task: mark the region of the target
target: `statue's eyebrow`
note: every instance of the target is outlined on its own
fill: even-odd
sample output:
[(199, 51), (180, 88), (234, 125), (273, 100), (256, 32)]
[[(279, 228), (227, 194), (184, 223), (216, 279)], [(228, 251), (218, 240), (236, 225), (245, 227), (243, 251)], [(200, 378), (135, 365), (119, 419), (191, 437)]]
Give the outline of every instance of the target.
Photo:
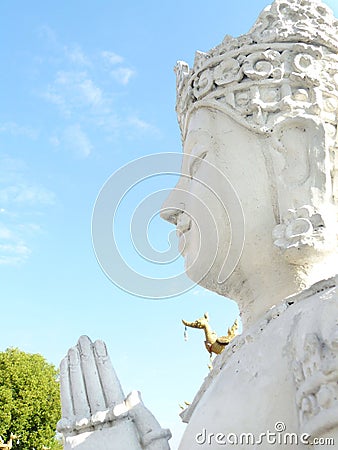
[(199, 144), (207, 143), (209, 144), (212, 138), (212, 135), (207, 131), (195, 130), (191, 130), (187, 135), (185, 140), (184, 147), (184, 152), (187, 153), (191, 154), (192, 149), (194, 145)]
[(187, 133), (186, 140), (191, 139), (189, 138), (193, 138), (196, 136), (198, 136), (199, 139), (202, 135), (204, 138), (204, 136), (210, 139), (213, 136), (207, 130), (203, 130), (197, 129), (199, 130), (193, 129)]

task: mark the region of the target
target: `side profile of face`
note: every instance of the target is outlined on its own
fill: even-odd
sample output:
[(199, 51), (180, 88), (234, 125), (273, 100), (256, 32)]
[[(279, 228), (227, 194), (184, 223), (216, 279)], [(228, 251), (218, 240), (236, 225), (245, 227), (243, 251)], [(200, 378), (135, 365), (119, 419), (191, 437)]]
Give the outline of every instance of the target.
[[(316, 182), (318, 155), (311, 155), (312, 147), (307, 148), (308, 142), (314, 142), (315, 149), (320, 147), (312, 138), (317, 129), (301, 118), (293, 118), (292, 125), (286, 117), (271, 135), (259, 134), (238, 123), (222, 111), (207, 107), (199, 107), (190, 114), (183, 145), (183, 161), (180, 179), (162, 207), (162, 217), (175, 225), (179, 236), (179, 248), (185, 260), (185, 272), (193, 281), (210, 290), (237, 301), (241, 311), (243, 321), (247, 324), (283, 299), (325, 278), (329, 278), (335, 271), (337, 257), (334, 244), (332, 254), (317, 251), (311, 240), (322, 230), (320, 221), (316, 230), (314, 225), (309, 225), (309, 237), (293, 225), (280, 225), (283, 218), (282, 212), (308, 210), (301, 205), (308, 205), (314, 192), (320, 198), (321, 189), (313, 190), (310, 174), (306, 182), (301, 181), (299, 186), (285, 181), (290, 174), (304, 174), (304, 158), (296, 157), (292, 159), (288, 152), (295, 148), (294, 142), (290, 147), (285, 138), (300, 131), (307, 137), (298, 140), (298, 152), (306, 152), (305, 160), (310, 161)], [(283, 231), (291, 243), (286, 252), (276, 244), (276, 231)], [(297, 218), (295, 224), (308, 222), (321, 216), (315, 214), (308, 219)], [(297, 247), (299, 239), (304, 235), (304, 245)], [(279, 135), (282, 146), (275, 146)], [(330, 202), (329, 198), (326, 204), (323, 199), (324, 210)], [(289, 251), (298, 257), (289, 258)]]
[(235, 272), (245, 269), (246, 262), (250, 262), (250, 267), (255, 266), (255, 252), (268, 252), (272, 245), (271, 233), (265, 231), (272, 229), (275, 223), (267, 173), (263, 154), (261, 150), (262, 138), (252, 133), (221, 112), (207, 108), (200, 108), (192, 113), (184, 142), (182, 170), (180, 179), (163, 206), (162, 217), (175, 225), (180, 238), (179, 243), (180, 250), (185, 260), (186, 274), (194, 281), (209, 289), (224, 295), (229, 295), (231, 280), (231, 273), (239, 259), (239, 264)]

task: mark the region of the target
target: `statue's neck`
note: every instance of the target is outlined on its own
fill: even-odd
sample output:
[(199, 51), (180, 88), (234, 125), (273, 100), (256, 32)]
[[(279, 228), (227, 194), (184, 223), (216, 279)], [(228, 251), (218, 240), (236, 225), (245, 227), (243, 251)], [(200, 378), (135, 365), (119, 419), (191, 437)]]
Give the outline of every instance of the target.
[(317, 282), (331, 277), (337, 274), (338, 268), (337, 254), (334, 254), (317, 265), (300, 267), (288, 264), (275, 266), (268, 266), (263, 274), (262, 269), (252, 273), (243, 280), (243, 275), (238, 277), (237, 284), (237, 289), (232, 289), (232, 298), (238, 303), (241, 317), (244, 329), (251, 325), (261, 318), (268, 310), (282, 302), (287, 297), (302, 291)]

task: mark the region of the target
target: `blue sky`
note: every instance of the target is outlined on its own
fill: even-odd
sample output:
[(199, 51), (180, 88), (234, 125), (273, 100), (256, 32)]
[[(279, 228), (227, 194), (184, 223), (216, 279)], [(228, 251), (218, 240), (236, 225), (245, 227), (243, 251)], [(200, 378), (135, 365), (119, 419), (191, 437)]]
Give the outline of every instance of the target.
[[(197, 287), (179, 297), (157, 301), (137, 298), (119, 289), (104, 275), (95, 258), (91, 240), (91, 216), (96, 197), (107, 178), (121, 166), (136, 158), (152, 153), (181, 151), (180, 136), (175, 114), (175, 77), (172, 69), (177, 60), (186, 60), (191, 66), (196, 50), (206, 51), (221, 42), (225, 34), (239, 35), (247, 31), (269, 0), (214, 1), (208, 4), (199, 0), (161, 2), (155, 1), (61, 1), (56, 2), (5, 0), (0, 5), (1, 50), (0, 169), (0, 274), (3, 330), (0, 351), (14, 345), (25, 351), (41, 353), (56, 365), (81, 334), (105, 340), (126, 394), (132, 389), (140, 389), (146, 403), (164, 427), (170, 427), (174, 434), (172, 449), (176, 448), (183, 427), (180, 423), (178, 403), (192, 399), (207, 373), (208, 358), (200, 331), (191, 330), (189, 342), (184, 343), (181, 319), (193, 320), (209, 310), (212, 324), (218, 333), (224, 333), (238, 315), (235, 304)], [(172, 226), (155, 219), (150, 231), (150, 240), (160, 249), (165, 248)], [(121, 233), (120, 244), (131, 264), (151, 271), (131, 250), (128, 234)], [(121, 229), (129, 225), (131, 206), (139, 197), (140, 190), (121, 212)], [(152, 185), (157, 188), (174, 186), (173, 176)], [(332, 0), (327, 2), (338, 16), (338, 1)], [(174, 270), (183, 270), (181, 257), (174, 265)], [(173, 269), (166, 267), (167, 275)]]

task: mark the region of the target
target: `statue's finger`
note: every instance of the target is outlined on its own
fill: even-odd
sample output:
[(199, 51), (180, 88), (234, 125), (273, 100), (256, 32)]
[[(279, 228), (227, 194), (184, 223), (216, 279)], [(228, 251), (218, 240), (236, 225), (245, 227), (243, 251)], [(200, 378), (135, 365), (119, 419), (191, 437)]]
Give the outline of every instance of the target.
[(95, 360), (93, 349), (93, 345), (89, 337), (85, 336), (80, 336), (77, 346), (79, 350), (81, 362), (82, 371), (86, 389), (88, 401), (90, 408), (91, 414), (94, 414), (98, 411), (102, 411), (106, 409), (105, 401)]
[(73, 402), (73, 408), (75, 415), (78, 419), (87, 418), (90, 416), (90, 411), (87, 399), (86, 391), (82, 374), (82, 370), (80, 362), (80, 357), (79, 352), (77, 347), (73, 347), (68, 351), (69, 373), (71, 389), (71, 394)]
[(107, 408), (112, 407), (123, 402), (124, 400), (124, 395), (123, 391), (108, 354), (107, 349), (105, 343), (101, 340), (97, 340), (94, 344), (94, 353), (102, 387), (106, 403)]
[(61, 395), (62, 413), (62, 417), (66, 419), (72, 420), (74, 416), (74, 413), (72, 399), (71, 388), (69, 374), (69, 370), (68, 357), (65, 357), (60, 364), (60, 387)]

